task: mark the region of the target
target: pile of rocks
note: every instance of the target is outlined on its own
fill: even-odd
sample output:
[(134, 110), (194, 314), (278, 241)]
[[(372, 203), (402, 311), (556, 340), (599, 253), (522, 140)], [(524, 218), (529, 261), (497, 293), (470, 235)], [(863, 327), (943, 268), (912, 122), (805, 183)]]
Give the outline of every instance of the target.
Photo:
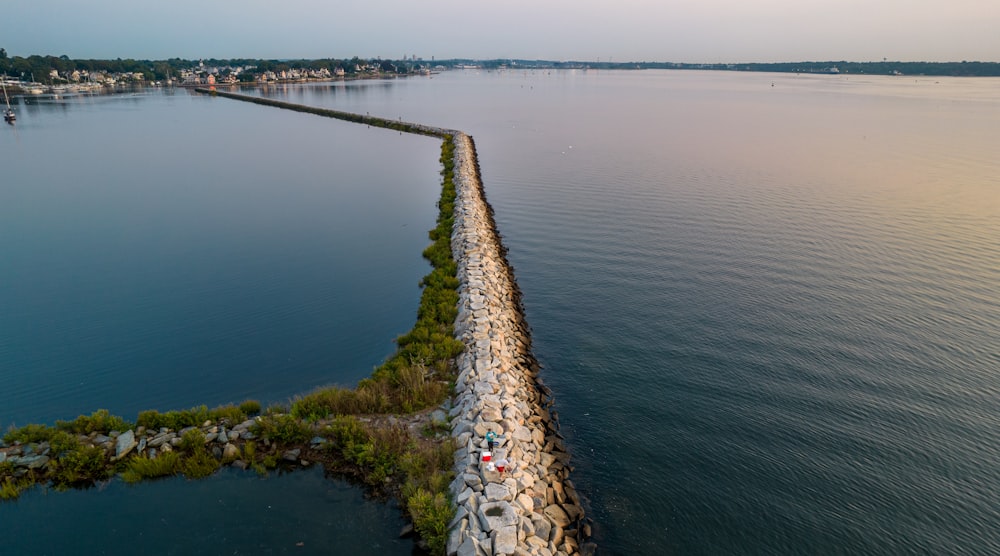
[[(452, 245), (461, 282), (456, 334), (467, 346), (458, 361), (459, 372), (452, 412), (452, 433), (458, 447), (455, 458), (456, 479), (451, 486), (458, 508), (451, 525), (447, 549), (448, 555), (551, 555), (592, 554), (596, 547), (588, 541), (590, 525), (585, 521), (578, 496), (569, 478), (569, 456), (558, 433), (556, 421), (550, 412), (551, 398), (537, 380), (538, 366), (530, 352), (530, 335), (521, 310), (520, 296), (481, 186), (474, 146), (470, 137), (460, 133), (455, 136), (455, 182), (457, 195)], [(486, 459), (508, 459), (508, 467), (503, 474)], [(490, 455), (486, 435), (491, 431), (498, 436), (495, 453)]]
[[(232, 461), (239, 467), (242, 441), (253, 439), (254, 435), (250, 430), (255, 421), (249, 419), (230, 428), (224, 423), (205, 422), (199, 427), (188, 427), (177, 431), (165, 427), (154, 431), (141, 426), (133, 430), (111, 431), (106, 434), (97, 432), (77, 435), (77, 440), (82, 447), (101, 447), (105, 452), (109, 463), (121, 460), (132, 454), (154, 458), (160, 453), (173, 451), (180, 446), (185, 433), (197, 428), (204, 434), (206, 448), (219, 460)], [(60, 454), (54, 454), (48, 442), (26, 444), (0, 445), (0, 463), (6, 462), (12, 465), (14, 469), (12, 476), (16, 478), (22, 477), (32, 470), (44, 477), (52, 462)]]

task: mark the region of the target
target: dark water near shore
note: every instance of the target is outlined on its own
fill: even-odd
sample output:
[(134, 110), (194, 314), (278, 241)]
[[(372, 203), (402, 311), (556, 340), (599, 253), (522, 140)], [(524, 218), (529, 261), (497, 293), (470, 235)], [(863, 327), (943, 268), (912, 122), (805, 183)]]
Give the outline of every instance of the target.
[[(466, 130), (477, 140), (485, 185), (516, 271), (533, 337), (577, 466), (572, 479), (586, 497), (600, 547), (612, 554), (987, 554), (1000, 552), (1000, 163), (1000, 80), (678, 72), (513, 72), (449, 72), (428, 78), (271, 88), (263, 93), (299, 102)], [(352, 184), (428, 175), (426, 191), (399, 203), (399, 218), (427, 209), (426, 224), (411, 222), (385, 247), (389, 263), (410, 256), (416, 270), (436, 197), (437, 143), (235, 102), (177, 97), (24, 112), (16, 133), (1, 134), (0, 162), (23, 178), (1, 182), (0, 421), (51, 420), (117, 402), (122, 412), (252, 397), (279, 399), (329, 380), (355, 381), (391, 349), (390, 338), (411, 324), (419, 271), (371, 295), (371, 276), (316, 262), (337, 249), (315, 241), (339, 199), (323, 201), (316, 164), (366, 168)], [(413, 296), (398, 305), (399, 324), (357, 334), (355, 342), (376, 341), (359, 365), (338, 363), (351, 350), (301, 351), (311, 363), (282, 369), (269, 380), (242, 382), (267, 352), (211, 374), (202, 365), (216, 350), (185, 360), (193, 346), (217, 345), (215, 335), (259, 314), (254, 341), (219, 344), (218, 358), (242, 358), (240, 350), (286, 337), (322, 343), (352, 331), (336, 328), (342, 314), (364, 320), (397, 289)], [(92, 343), (60, 317), (59, 300), (93, 299), (90, 312), (121, 323), (117, 335), (136, 329), (136, 338), (105, 348), (114, 353), (149, 352), (150, 372), (133, 388), (63, 386), (102, 373), (128, 381), (140, 366), (116, 364), (116, 356), (71, 355)], [(157, 271), (130, 279), (159, 288), (134, 310), (100, 302), (101, 279), (134, 259)], [(173, 345), (156, 344), (157, 334), (131, 324), (185, 278), (184, 295), (160, 302), (175, 315), (170, 336), (192, 336)], [(101, 198), (118, 204), (127, 187), (152, 189), (132, 196), (134, 220), (151, 229), (129, 248), (122, 212), (92, 199), (87, 189), (117, 188)], [(322, 302), (329, 276), (358, 280), (356, 314)], [(392, 216), (370, 216), (374, 201), (347, 212), (365, 239), (393, 231)], [(43, 527), (16, 506), (0, 505), (0, 535)], [(143, 211), (141, 200), (156, 193), (156, 205), (204, 206), (201, 218)], [(151, 389), (144, 385), (170, 375), (157, 360), (183, 354), (170, 368), (200, 367), (183, 381)], [(202, 327), (191, 315), (226, 291), (233, 301)], [(54, 361), (94, 360), (89, 373), (46, 375)], [(103, 216), (67, 230), (62, 214), (74, 206)], [(13, 382), (22, 394), (9, 394), (10, 360), (37, 370)], [(186, 173), (190, 179), (150, 185), (158, 170)], [(48, 129), (45, 141), (24, 147), (34, 123)], [(311, 501), (310, 487), (289, 487), (289, 496)], [(216, 494), (205, 494), (197, 506), (209, 517)], [(56, 287), (62, 298), (18, 293)], [(144, 259), (140, 254), (171, 238), (177, 241)], [(199, 483), (171, 482), (194, 498)], [(395, 201), (401, 189), (382, 190), (374, 198)], [(29, 351), (21, 346), (52, 336), (51, 343)], [(47, 238), (47, 252), (22, 246)], [(8, 272), (8, 259), (33, 271)], [(397, 525), (387, 524), (382, 538), (394, 538)], [(187, 278), (202, 268), (217, 278)], [(295, 261), (294, 272), (267, 277)], [(216, 383), (192, 389), (192, 377)], [(187, 256), (182, 270), (167, 262)]]
[(477, 139), (485, 184), (519, 279), (534, 340), (575, 457), (574, 482), (587, 495), (600, 547), (614, 554), (967, 554), (1000, 553), (1000, 208), (1000, 84), (999, 80), (667, 72), (507, 72), (452, 73), (405, 81), (348, 83), (267, 92), (294, 101), (464, 129)]
[[(168, 410), (257, 399), (268, 405), (326, 384), (353, 385), (393, 351), (393, 338), (411, 328), (419, 300), (418, 282), (430, 267), (420, 256), (436, 216), (440, 144), (436, 141), (204, 97), (179, 90), (71, 99), (18, 106), (18, 123), (0, 131), (0, 427), (67, 419), (102, 408), (132, 420), (144, 409)], [(359, 490), (321, 477), (274, 476), (263, 483), (250, 474), (190, 482), (180, 479), (128, 488), (116, 482), (102, 489), (56, 495), (35, 488), (16, 502), (0, 504), (0, 553), (111, 554), (327, 553), (335, 546), (344, 553), (411, 553), (414, 543), (395, 539), (404, 521), (395, 506), (363, 501)], [(67, 535), (48, 536), (53, 527), (68, 527)], [(109, 534), (125, 543), (106, 545)]]

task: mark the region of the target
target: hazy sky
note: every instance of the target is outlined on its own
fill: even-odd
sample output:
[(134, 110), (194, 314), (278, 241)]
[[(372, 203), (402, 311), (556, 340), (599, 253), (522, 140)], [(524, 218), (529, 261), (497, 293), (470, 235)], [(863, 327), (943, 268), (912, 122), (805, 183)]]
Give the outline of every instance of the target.
[(864, 61), (887, 59), (906, 61), (1000, 61), (1000, 0), (514, 0), (500, 1), (470, 0), (17, 0), (0, 2), (0, 45), (12, 55), (48, 54), (82, 58), (271, 58), (370, 57), (505, 58), (575, 60), (715, 62), (839, 60)]

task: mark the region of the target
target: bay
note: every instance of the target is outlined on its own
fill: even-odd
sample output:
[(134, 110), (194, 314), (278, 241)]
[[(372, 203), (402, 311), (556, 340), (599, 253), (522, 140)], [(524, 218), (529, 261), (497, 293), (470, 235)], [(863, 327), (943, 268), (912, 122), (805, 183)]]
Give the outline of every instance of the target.
[[(461, 129), (476, 138), (486, 190), (517, 275), (544, 379), (556, 394), (556, 407), (574, 457), (573, 481), (584, 496), (600, 548), (612, 554), (993, 553), (1000, 551), (998, 420), (1000, 405), (1000, 294), (1000, 162), (994, 157), (1000, 146), (1000, 82), (994, 79), (783, 75), (700, 72), (514, 71), (447, 72), (426, 78), (272, 87), (260, 93), (293, 101)], [(214, 104), (212, 110), (233, 111), (277, 125), (286, 113)], [(10, 165), (20, 129), (3, 137), (4, 169)], [(287, 142), (310, 120), (302, 118), (281, 137)]]
[[(420, 256), (434, 223), (439, 186), (438, 141), (196, 95), (184, 90), (144, 90), (124, 94), (40, 100), (18, 105), (18, 123), (0, 131), (0, 427), (69, 419), (103, 408), (132, 421), (144, 409), (168, 410), (257, 399), (265, 404), (280, 403), (325, 384), (353, 385), (393, 351), (393, 338), (411, 328), (419, 300), (419, 280), (430, 267)], [(356, 554), (412, 553), (412, 540), (396, 540), (404, 519), (395, 504), (366, 499), (359, 488), (315, 472), (256, 479), (253, 473), (224, 472), (203, 481), (172, 479), (132, 487), (115, 480), (90, 490), (54, 493), (38, 488), (0, 506), (0, 538), (15, 553), (193, 554), (244, 553), (327, 553), (333, 548)]]
[(1000, 80), (985, 79), (664, 71), (526, 71), (450, 71), (429, 78), (271, 89), (262, 93), (306, 103), (462, 129), (476, 138), (486, 191), (517, 275), (539, 359), (575, 459), (574, 483), (587, 499), (599, 547), (613, 554), (992, 553), (1000, 552), (1000, 452), (1000, 335), (1000, 158)]

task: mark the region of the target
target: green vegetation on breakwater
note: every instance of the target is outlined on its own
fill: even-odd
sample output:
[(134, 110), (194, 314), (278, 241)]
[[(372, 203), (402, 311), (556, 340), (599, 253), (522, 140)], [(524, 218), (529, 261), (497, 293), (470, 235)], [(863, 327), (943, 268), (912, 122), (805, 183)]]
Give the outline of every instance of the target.
[[(454, 359), (464, 347), (453, 335), (458, 302), (456, 266), (450, 247), (455, 196), (453, 136), (443, 130), (377, 118), (317, 109), (323, 115), (442, 138), (442, 185), (437, 226), (429, 232), (432, 243), (424, 252), (433, 269), (421, 282), (423, 289), (416, 323), (410, 332), (397, 338), (397, 352), (354, 389), (325, 388), (295, 399), (289, 410), (274, 406), (250, 421), (262, 408), (253, 400), (209, 410), (204, 406), (184, 411), (142, 411), (134, 424), (103, 410), (52, 426), (32, 424), (6, 432), (0, 445), (0, 500), (16, 499), (24, 489), (40, 483), (50, 483), (57, 489), (87, 486), (119, 474), (128, 483), (180, 474), (193, 479), (211, 475), (223, 464), (238, 464), (264, 474), (278, 465), (323, 463), (328, 470), (354, 477), (383, 495), (396, 496), (403, 502), (423, 543), (435, 554), (444, 554), (448, 524), (455, 511), (447, 488), (454, 476), (452, 465), (454, 449), (445, 418), (432, 418), (427, 410), (442, 404), (452, 392), (455, 378)], [(134, 433), (143, 447), (156, 443), (157, 451), (139, 453), (134, 442), (121, 454), (122, 437)], [(298, 106), (271, 101), (262, 103), (292, 109)], [(218, 438), (231, 434), (224, 444)], [(257, 100), (233, 94), (241, 100)]]
[(196, 88), (195, 91), (200, 93), (295, 111), (313, 114), (336, 119), (378, 127), (390, 129), (401, 132), (433, 136), (443, 139), (446, 144), (451, 142), (454, 131), (418, 124), (373, 116), (316, 107), (280, 101), (266, 98), (226, 92), (211, 88)]

